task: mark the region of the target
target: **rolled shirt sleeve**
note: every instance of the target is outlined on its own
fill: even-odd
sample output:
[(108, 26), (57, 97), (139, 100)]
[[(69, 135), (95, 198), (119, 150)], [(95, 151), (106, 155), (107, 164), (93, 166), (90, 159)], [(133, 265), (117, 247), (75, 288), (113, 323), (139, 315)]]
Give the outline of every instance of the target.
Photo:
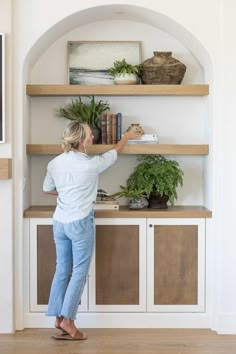
[(114, 163), (117, 159), (117, 151), (114, 149), (112, 149), (99, 156), (95, 156), (94, 158), (96, 162), (97, 166), (97, 170), (98, 174), (102, 173), (104, 171), (112, 165), (114, 164)]
[(47, 173), (44, 179), (43, 186), (43, 190), (44, 192), (48, 192), (56, 189), (55, 183), (54, 180), (51, 175), (50, 170), (50, 164), (47, 169)]

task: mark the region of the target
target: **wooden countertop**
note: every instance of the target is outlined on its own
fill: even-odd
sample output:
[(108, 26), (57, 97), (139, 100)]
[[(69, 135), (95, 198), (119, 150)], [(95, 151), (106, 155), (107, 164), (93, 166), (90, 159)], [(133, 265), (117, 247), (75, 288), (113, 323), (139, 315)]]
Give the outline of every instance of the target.
[[(130, 209), (126, 206), (120, 206), (120, 209), (118, 211), (114, 210), (107, 210), (95, 211), (95, 217), (98, 218), (212, 218), (212, 212), (208, 209), (203, 206), (180, 206), (176, 205), (167, 209), (157, 210), (159, 209), (151, 209), (147, 208), (139, 210), (134, 210)], [(39, 206), (31, 206), (24, 211), (24, 218), (52, 218), (55, 206), (48, 206), (43, 205)]]

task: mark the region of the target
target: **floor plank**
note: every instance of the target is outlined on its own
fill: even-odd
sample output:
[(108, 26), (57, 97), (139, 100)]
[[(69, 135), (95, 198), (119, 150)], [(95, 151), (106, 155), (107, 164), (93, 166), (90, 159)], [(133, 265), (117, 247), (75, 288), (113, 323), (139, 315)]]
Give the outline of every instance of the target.
[(77, 354), (154, 354), (232, 354), (236, 353), (236, 335), (218, 335), (213, 331), (202, 329), (87, 329), (86, 331), (89, 337), (88, 340), (75, 342), (67, 341), (57, 341), (52, 339), (51, 336), (60, 333), (56, 330), (52, 329), (26, 329), (23, 331), (18, 331), (14, 334), (0, 334), (0, 354), (7, 354)]

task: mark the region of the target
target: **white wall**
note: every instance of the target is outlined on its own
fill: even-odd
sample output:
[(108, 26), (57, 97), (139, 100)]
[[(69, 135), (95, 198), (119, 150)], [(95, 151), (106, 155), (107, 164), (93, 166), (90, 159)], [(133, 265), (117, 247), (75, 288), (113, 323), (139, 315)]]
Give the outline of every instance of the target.
[[(0, 311), (1, 315), (0, 326), (0, 333), (12, 332), (14, 330), (13, 317), (13, 308), (14, 304), (13, 293), (13, 232), (12, 213), (13, 209), (12, 198), (13, 189), (12, 180), (0, 180), (0, 213), (1, 217), (0, 228), (0, 282), (1, 286), (0, 297)], [(12, 158), (12, 59), (12, 42), (11, 1), (0, 0), (0, 32), (5, 34), (5, 57), (6, 67), (5, 73), (6, 79), (5, 92), (6, 98), (5, 102), (6, 106), (6, 140), (5, 144), (0, 144), (0, 157), (3, 158), (7, 157)]]
[[(208, 52), (212, 62), (213, 81), (209, 89), (213, 97), (212, 106), (213, 118), (209, 129), (213, 129), (212, 142), (210, 153), (215, 157), (212, 166), (212, 179), (213, 191), (212, 196), (213, 206), (212, 235), (210, 244), (212, 264), (212, 271), (208, 276), (216, 280), (213, 284), (215, 292), (209, 300), (213, 305), (213, 327), (221, 333), (236, 333), (236, 298), (234, 252), (236, 248), (235, 234), (235, 215), (233, 202), (236, 198), (236, 191), (234, 187), (235, 166), (233, 153), (236, 149), (236, 143), (234, 138), (235, 126), (234, 84), (236, 53), (234, 42), (236, 5), (234, 0), (180, 0), (176, 2), (169, 0), (128, 0), (126, 4), (144, 7), (143, 18), (147, 15), (145, 8), (153, 10), (162, 14), (182, 25), (188, 32), (178, 31), (175, 36), (182, 35), (182, 42), (186, 48), (192, 34)], [(8, 102), (7, 125), (7, 144), (0, 147), (0, 154), (5, 157), (11, 155), (12, 136), (14, 131), (14, 153), (16, 172), (14, 182), (16, 186), (14, 195), (15, 203), (15, 237), (18, 244), (16, 258), (20, 260), (23, 241), (22, 220), (23, 204), (22, 200), (23, 178), (23, 170), (22, 163), (25, 155), (24, 150), (23, 124), (25, 111), (23, 100), (25, 90), (26, 68), (32, 65), (25, 62), (29, 59), (34, 63), (38, 54), (47, 49), (47, 40), (49, 46), (57, 39), (63, 35), (63, 29), (59, 26), (55, 26), (55, 31), (49, 30), (65, 17), (84, 9), (95, 6), (124, 3), (123, 1), (68, 0), (64, 2), (40, 0), (19, 0), (14, 2), (14, 62), (13, 68), (15, 72), (14, 81), (14, 126), (11, 126), (11, 106)], [(1, 217), (0, 234), (2, 246), (0, 250), (0, 273), (1, 295), (0, 309), (1, 313), (0, 324), (0, 332), (11, 332), (14, 326), (13, 317), (12, 260), (13, 256), (12, 241), (12, 208), (5, 208), (6, 200), (11, 200), (11, 194), (12, 190), (11, 181), (1, 181), (0, 186), (0, 205)], [(0, 0), (0, 31), (9, 33), (8, 43), (11, 43), (11, 1)], [(15, 290), (19, 299), (16, 303), (17, 307), (16, 317), (18, 329), (22, 327), (21, 311), (23, 291), (21, 278), (22, 274), (18, 272), (16, 282), (17, 287)], [(26, 57), (29, 51), (38, 39), (38, 46), (31, 58)], [(76, 27), (72, 20), (67, 22), (68, 31)], [(98, 16), (106, 16), (106, 9), (98, 10)], [(81, 26), (84, 17), (85, 24), (89, 18), (85, 16), (80, 16)], [(48, 31), (48, 35), (45, 41), (39, 39)], [(166, 32), (165, 23), (162, 17), (160, 23)], [(8, 56), (10, 64), (10, 48), (8, 48)], [(7, 75), (11, 75), (11, 70), (7, 68)], [(11, 101), (11, 91), (7, 98)], [(174, 32), (174, 26), (168, 30)], [(153, 17), (148, 13), (150, 21)]]
[(236, 190), (234, 185), (236, 172), (235, 155), (236, 148), (235, 135), (236, 123), (235, 118), (236, 114), (235, 101), (235, 86), (236, 70), (235, 65), (236, 53), (236, 49), (233, 44), (235, 29), (235, 21), (236, 3), (232, 0), (222, 2), (221, 14), (222, 34), (222, 46), (219, 54), (220, 66), (220, 83), (221, 87), (220, 92), (220, 104), (219, 131), (218, 129), (220, 150), (219, 170), (218, 200), (217, 225), (219, 226), (218, 245), (218, 267), (217, 267), (219, 279), (219, 307), (218, 328), (220, 332), (236, 333), (236, 288), (235, 284), (236, 278), (235, 255), (236, 243), (235, 237), (236, 223), (235, 213), (236, 211), (235, 203), (236, 197)]

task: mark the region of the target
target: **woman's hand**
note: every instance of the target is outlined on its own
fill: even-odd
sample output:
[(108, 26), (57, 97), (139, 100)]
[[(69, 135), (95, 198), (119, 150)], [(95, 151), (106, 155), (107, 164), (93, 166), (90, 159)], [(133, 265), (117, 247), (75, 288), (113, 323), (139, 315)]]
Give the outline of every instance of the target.
[(133, 130), (132, 130), (125, 132), (126, 133), (122, 136), (124, 137), (128, 140), (139, 139), (142, 135), (141, 133)]
[(120, 152), (124, 146), (126, 144), (127, 140), (139, 139), (142, 135), (141, 133), (131, 130), (126, 132), (125, 132), (120, 141), (113, 147), (117, 152), (117, 153), (121, 153)]

